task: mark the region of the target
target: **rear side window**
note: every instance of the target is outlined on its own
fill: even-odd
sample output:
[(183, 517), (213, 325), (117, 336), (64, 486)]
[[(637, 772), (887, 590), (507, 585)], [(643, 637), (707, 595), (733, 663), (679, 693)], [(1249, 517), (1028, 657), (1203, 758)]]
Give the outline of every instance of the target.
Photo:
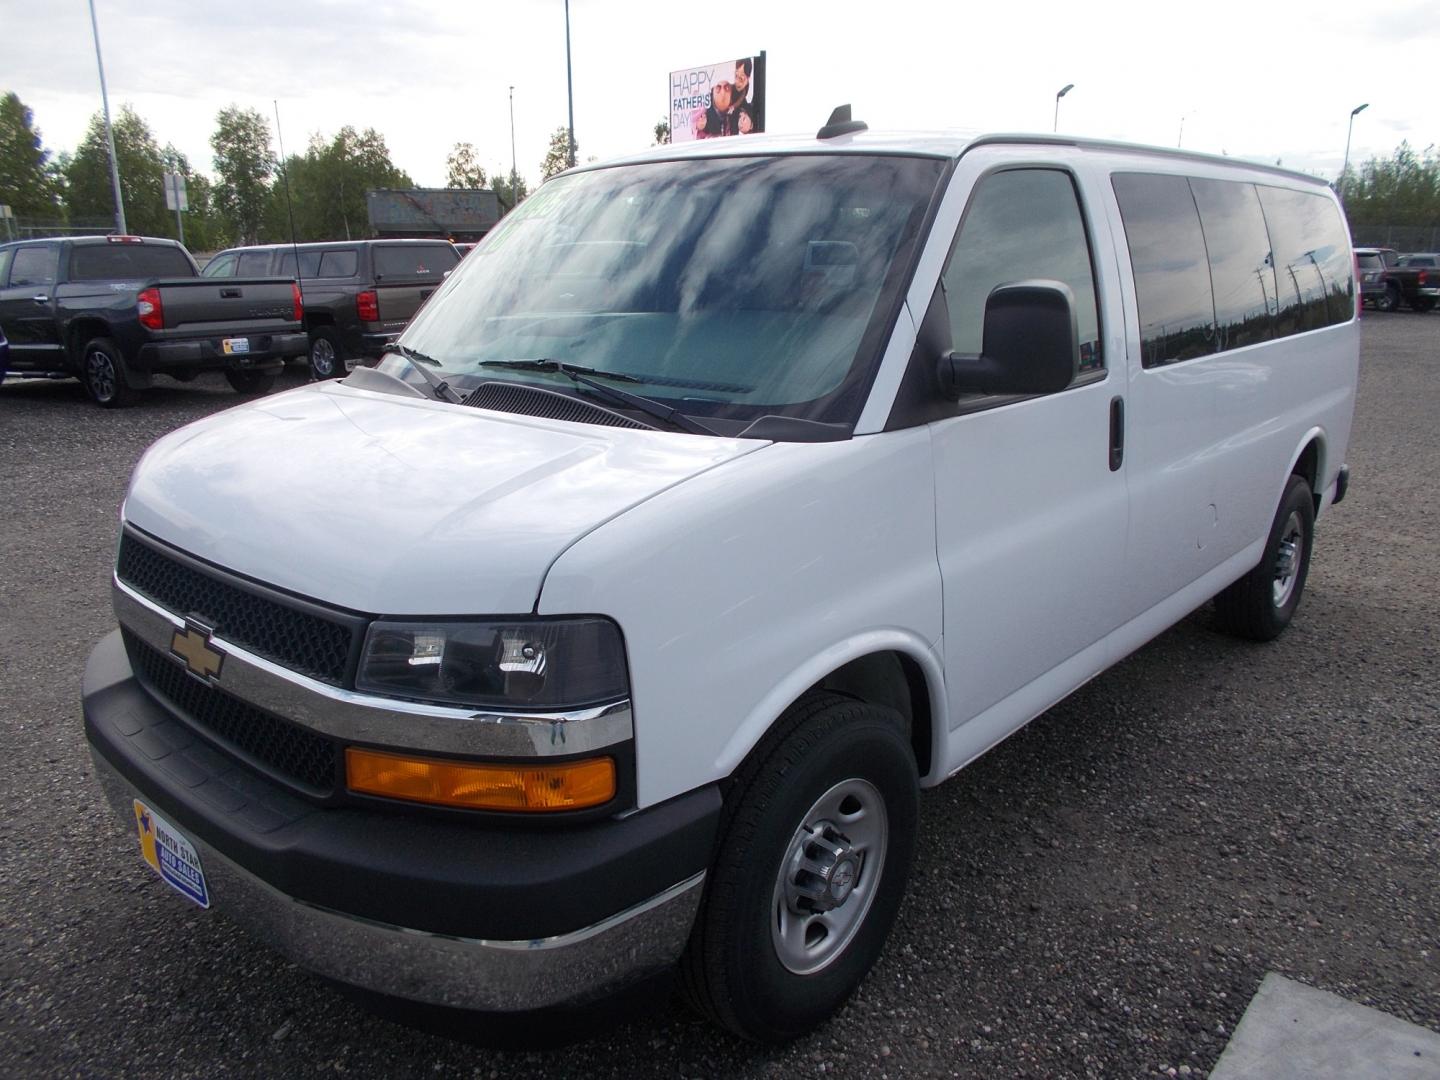
[(1359, 254), (1357, 257), (1357, 263), (1360, 268), (1370, 270), (1374, 270), (1383, 268), (1383, 262), (1379, 255), (1373, 254)]
[(1273, 316), (1276, 306), (1276, 280), (1270, 257), (1268, 236), (1257, 192), (1252, 184), (1194, 178), (1188, 181), (1199, 212), (1208, 255), (1219, 350), (1241, 347), (1268, 340), (1274, 336)]
[(239, 257), (237, 276), (243, 278), (268, 276), (271, 257), (271, 253), (267, 251), (259, 252), (244, 252)]
[(1272, 245), (1279, 300), (1277, 330), (1280, 335), (1311, 330), (1348, 321), (1354, 315), (1353, 274), (1348, 238), (1335, 204), (1326, 196), (1262, 185), (1258, 188)]
[(1115, 174), (1112, 183), (1121, 212), (1134, 275), (1139, 315), (1143, 366), (1150, 367), (1190, 359), (1215, 351), (1214, 311), (1207, 254), (1199, 213), (1186, 177), (1150, 174)]
[(356, 250), (325, 251), (319, 262), (318, 276), (324, 278), (346, 278), (356, 276), (358, 267), (358, 259)]
[[(311, 278), (316, 276), (320, 263), (320, 253), (314, 251), (300, 252), (300, 277)], [(295, 253), (288, 250), (281, 255), (276, 272), (278, 276), (293, 278), (297, 276)]]
[(58, 250), (55, 244), (16, 248), (11, 271), (9, 285), (16, 286), (48, 285), (54, 283), (58, 266)]
[(1436, 268), (1438, 259), (1433, 256), (1409, 256), (1403, 258), (1399, 261), (1398, 265), (1402, 267), (1421, 268)]
[(373, 250), (376, 276), (383, 279), (402, 278), (414, 278), (430, 281), (440, 281), (458, 262), (459, 256), (450, 244), (418, 245), (401, 245), (378, 246)]
[(997, 285), (1029, 279), (1058, 279), (1070, 287), (1075, 299), (1082, 372), (1102, 368), (1098, 313), (1090, 248), (1073, 181), (1067, 173), (1053, 169), (1016, 169), (995, 173), (981, 180), (973, 196), (942, 279), (950, 318), (953, 348), (963, 354), (981, 354), (986, 300)]
[(0, 249), (0, 288), (6, 284), (11, 261), (14, 253), (14, 249)]
[(190, 278), (196, 276), (189, 260), (180, 249), (168, 246), (154, 246), (139, 244), (107, 244), (101, 245), (82, 245), (74, 247), (71, 252), (69, 274), (71, 281), (97, 281), (154, 278)]

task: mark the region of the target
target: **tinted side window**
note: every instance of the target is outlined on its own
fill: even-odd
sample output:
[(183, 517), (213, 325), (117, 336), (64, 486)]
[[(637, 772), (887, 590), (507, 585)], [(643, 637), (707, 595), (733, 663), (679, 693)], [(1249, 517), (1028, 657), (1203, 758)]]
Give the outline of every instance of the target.
[(1272, 244), (1280, 305), (1276, 331), (1282, 335), (1315, 329), (1349, 320), (1354, 315), (1352, 263), (1348, 238), (1334, 203), (1326, 196), (1262, 185), (1258, 188)]
[[(306, 278), (316, 277), (320, 263), (320, 253), (314, 251), (300, 252), (300, 276)], [(296, 266), (295, 253), (291, 251), (282, 254), (278, 263), (276, 271), (277, 276), (295, 278), (296, 274)]]
[(420, 278), (424, 280), (439, 280), (458, 263), (459, 256), (450, 244), (408, 245), (376, 246), (373, 254), (376, 275), (384, 278), (401, 277)]
[(1267, 340), (1274, 336), (1273, 315), (1276, 305), (1276, 280), (1271, 261), (1265, 219), (1253, 184), (1193, 178), (1189, 182), (1200, 216), (1208, 254), (1219, 349), (1236, 348)]
[(58, 266), (58, 249), (54, 244), (17, 248), (11, 269), (10, 286), (18, 286), (50, 285), (54, 283)]
[(998, 285), (1029, 279), (1062, 280), (1074, 292), (1082, 371), (1103, 368), (1091, 252), (1074, 185), (1068, 173), (1052, 169), (1017, 169), (993, 174), (981, 180), (974, 193), (942, 279), (950, 318), (953, 348), (964, 355), (981, 353), (985, 307), (989, 295)]
[(1141, 337), (1142, 363), (1147, 367), (1190, 359), (1215, 351), (1214, 310), (1206, 248), (1195, 201), (1186, 177), (1148, 174), (1114, 174), (1112, 183), (1122, 215), (1135, 281)]
[(243, 277), (262, 277), (268, 274), (271, 257), (271, 253), (267, 251), (260, 252), (248, 252), (240, 254), (236, 276)]
[(208, 262), (202, 271), (202, 276), (209, 278), (216, 277), (229, 277), (234, 276), (238, 259), (235, 254), (224, 254), (214, 258)]
[(357, 272), (357, 253), (353, 250), (324, 251), (319, 263), (318, 277), (327, 278), (342, 278), (355, 276)]

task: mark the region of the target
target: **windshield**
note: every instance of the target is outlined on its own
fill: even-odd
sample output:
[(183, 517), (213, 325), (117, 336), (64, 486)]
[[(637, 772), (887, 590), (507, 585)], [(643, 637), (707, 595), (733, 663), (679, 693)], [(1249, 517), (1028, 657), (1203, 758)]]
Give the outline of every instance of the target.
[(774, 413), (835, 423), (857, 418), (912, 260), (925, 213), (945, 166), (939, 158), (815, 155), (679, 161), (602, 169), (556, 178), (520, 205), (461, 263), (441, 291), (423, 308), (403, 337), (404, 344), (434, 359), (464, 387), (470, 379), (520, 381), (573, 393), (573, 381), (557, 371), (496, 366), (495, 362), (544, 359), (632, 377), (626, 388), (691, 414), (743, 421)]

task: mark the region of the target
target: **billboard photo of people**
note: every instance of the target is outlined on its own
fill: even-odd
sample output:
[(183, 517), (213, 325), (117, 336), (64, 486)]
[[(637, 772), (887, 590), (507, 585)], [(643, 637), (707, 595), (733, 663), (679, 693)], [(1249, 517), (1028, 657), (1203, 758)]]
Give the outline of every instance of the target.
[(764, 132), (764, 52), (756, 56), (670, 72), (670, 129), (672, 142), (678, 142)]

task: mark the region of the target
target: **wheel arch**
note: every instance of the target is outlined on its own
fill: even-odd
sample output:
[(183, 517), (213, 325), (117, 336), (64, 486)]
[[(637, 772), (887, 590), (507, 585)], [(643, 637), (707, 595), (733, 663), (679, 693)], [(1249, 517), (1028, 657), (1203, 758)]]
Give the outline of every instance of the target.
[(827, 690), (893, 709), (906, 719), (922, 786), (930, 786), (944, 778), (942, 736), (945, 698), (943, 668), (936, 648), (908, 630), (889, 628), (869, 631), (818, 652), (767, 693), (745, 718), (723, 750), (718, 762), (720, 775), (729, 776), (763, 743), (792, 705), (812, 690)]
[(65, 332), (65, 343), (67, 360), (76, 372), (81, 371), (82, 355), (83, 349), (88, 342), (96, 337), (113, 338), (113, 331), (109, 324), (102, 319), (92, 316), (84, 316), (73, 319), (67, 326)]
[(1300, 441), (1299, 447), (1292, 457), (1285, 479), (1295, 474), (1306, 480), (1311, 490), (1316, 514), (1319, 514), (1323, 500), (1327, 462), (1326, 457), (1326, 442), (1324, 430), (1318, 426), (1308, 431)]

